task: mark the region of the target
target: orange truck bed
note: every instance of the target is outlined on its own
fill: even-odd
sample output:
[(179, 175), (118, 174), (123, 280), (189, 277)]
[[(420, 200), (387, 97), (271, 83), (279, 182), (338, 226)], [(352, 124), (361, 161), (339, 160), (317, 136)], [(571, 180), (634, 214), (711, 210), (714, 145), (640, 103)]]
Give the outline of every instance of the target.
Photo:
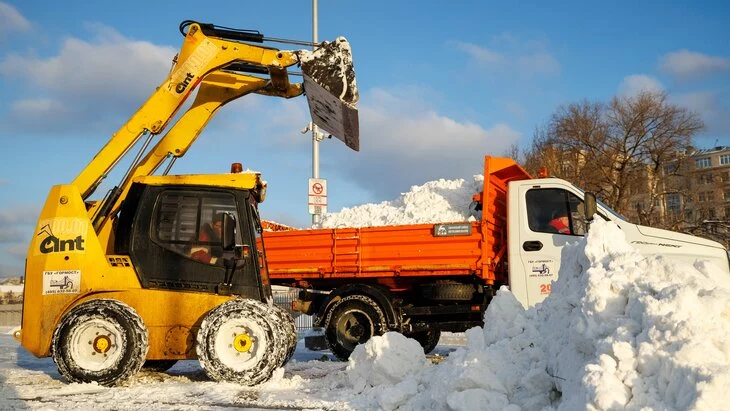
[(481, 220), (471, 222), (453, 222), (356, 228), (338, 228), (282, 231), (267, 231), (263, 234), (269, 277), (273, 284), (320, 289), (330, 289), (342, 284), (355, 281), (376, 282), (387, 286), (392, 290), (405, 289), (420, 278), (442, 276), (447, 277), (475, 275), (482, 278), (486, 284), (506, 283), (506, 240), (507, 218), (506, 191), (508, 181), (530, 178), (529, 174), (511, 159), (487, 157), (485, 159), (485, 180), (482, 192), (473, 196), (482, 206)]

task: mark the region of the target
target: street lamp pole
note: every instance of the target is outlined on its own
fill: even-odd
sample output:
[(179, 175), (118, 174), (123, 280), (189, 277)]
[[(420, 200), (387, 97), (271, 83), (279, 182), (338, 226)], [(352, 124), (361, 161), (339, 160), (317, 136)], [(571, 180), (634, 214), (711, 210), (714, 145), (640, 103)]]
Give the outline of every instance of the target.
[[(316, 125), (312, 124), (311, 131), (312, 129), (312, 178), (319, 179), (319, 151), (320, 133)], [(313, 32), (313, 43), (318, 43), (318, 15), (317, 0), (312, 0), (312, 8), (313, 12), (312, 16)], [(321, 215), (316, 213), (312, 215), (312, 224), (314, 225), (319, 224)]]

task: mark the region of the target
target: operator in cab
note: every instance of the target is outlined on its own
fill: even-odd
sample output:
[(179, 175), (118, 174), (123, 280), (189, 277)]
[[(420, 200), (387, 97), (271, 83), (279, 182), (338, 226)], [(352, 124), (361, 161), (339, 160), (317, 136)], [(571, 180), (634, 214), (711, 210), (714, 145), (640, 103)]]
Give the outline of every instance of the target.
[(569, 220), (566, 209), (561, 207), (552, 213), (552, 218), (549, 223), (550, 227), (556, 230), (557, 233), (564, 234), (571, 234), (569, 224)]
[(224, 253), (221, 245), (222, 221), (224, 217), (224, 213), (217, 213), (211, 222), (203, 224), (200, 231), (197, 244), (191, 248), (190, 258), (210, 264), (217, 264)]

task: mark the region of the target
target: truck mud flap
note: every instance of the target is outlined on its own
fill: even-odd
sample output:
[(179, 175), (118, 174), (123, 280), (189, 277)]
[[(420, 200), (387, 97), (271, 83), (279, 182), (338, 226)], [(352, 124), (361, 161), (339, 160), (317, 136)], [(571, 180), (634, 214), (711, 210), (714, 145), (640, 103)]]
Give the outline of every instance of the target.
[(307, 98), (313, 123), (325, 131), (341, 140), (349, 147), (355, 151), (359, 151), (359, 120), (356, 105), (359, 98), (350, 46), (345, 37), (338, 37), (335, 41), (330, 43), (326, 42), (312, 52), (302, 53), (300, 57), (301, 68), (304, 79), (304, 88)]

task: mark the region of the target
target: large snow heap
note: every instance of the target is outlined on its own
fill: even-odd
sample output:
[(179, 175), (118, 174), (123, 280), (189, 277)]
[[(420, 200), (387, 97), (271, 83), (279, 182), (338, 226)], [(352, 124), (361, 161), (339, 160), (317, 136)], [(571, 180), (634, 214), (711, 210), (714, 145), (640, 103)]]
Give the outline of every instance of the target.
[(361, 393), (354, 401), (356, 407), (387, 409), (501, 410), (578, 409), (723, 409), (730, 398), (730, 280), (717, 267), (699, 262), (692, 265), (663, 258), (643, 256), (627, 243), (621, 230), (612, 223), (596, 219), (587, 237), (564, 249), (559, 278), (552, 288), (552, 294), (542, 303), (525, 311), (506, 287), (499, 291), (486, 312), (484, 329), (474, 328), (467, 332), (467, 346), (451, 353), (446, 361), (434, 366), (424, 364), (423, 353), (411, 347), (401, 335), (390, 333), (357, 347), (346, 370), (355, 390)]
[(393, 201), (385, 201), (378, 204), (366, 204), (348, 208), (343, 208), (340, 212), (323, 214), (321, 228), (380, 226), (393, 225), (467, 221), (469, 217), (468, 207), (472, 200), (472, 196), (481, 191), (484, 179), (483, 175), (474, 175), (472, 181), (461, 179), (450, 180), (442, 179), (428, 182), (420, 186), (412, 186), (409, 192), (403, 194), (397, 199)]

